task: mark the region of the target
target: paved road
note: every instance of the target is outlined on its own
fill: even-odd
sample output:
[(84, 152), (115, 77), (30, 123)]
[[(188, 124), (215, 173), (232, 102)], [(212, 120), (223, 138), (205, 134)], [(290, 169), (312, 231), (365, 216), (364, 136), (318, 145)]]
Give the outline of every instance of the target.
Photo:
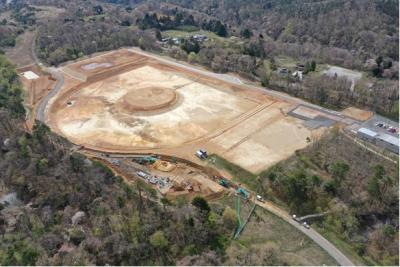
[(36, 119), (44, 123), (45, 123), (45, 110), (51, 98), (55, 96), (60, 90), (62, 87), (64, 83), (64, 79), (63, 75), (56, 70), (47, 68), (46, 71), (50, 73), (57, 80), (55, 85), (52, 89), (41, 101), (38, 106), (36, 110)]
[(54, 68), (48, 68), (44, 66), (44, 65), (37, 56), (36, 53), (36, 37), (35, 38), (34, 36), (31, 49), (32, 57), (37, 65), (43, 69), (44, 71), (49, 72), (52, 76), (52, 77), (56, 79), (56, 83), (52, 89), (40, 102), (36, 110), (36, 116), (35, 114), (36, 119), (44, 123), (45, 123), (45, 110), (51, 98), (55, 96), (59, 91), (62, 87), (64, 83), (64, 79), (63, 75)]
[(349, 259), (339, 250), (331, 243), (316, 231), (311, 228), (307, 229), (297, 222), (293, 220), (291, 216), (285, 211), (275, 206), (272, 202), (267, 201), (263, 203), (257, 202), (259, 206), (264, 208), (281, 218), (305, 234), (322, 248), (342, 266), (354, 266), (350, 259)]

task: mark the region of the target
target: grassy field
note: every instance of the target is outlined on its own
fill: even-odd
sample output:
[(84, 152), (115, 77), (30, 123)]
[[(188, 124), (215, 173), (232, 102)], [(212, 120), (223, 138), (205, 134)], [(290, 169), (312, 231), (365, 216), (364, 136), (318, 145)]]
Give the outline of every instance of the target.
[(178, 30), (171, 30), (163, 31), (162, 34), (164, 37), (179, 38), (188, 38), (194, 35), (198, 35), (199, 34), (208, 36), (208, 40), (203, 43), (207, 46), (212, 46), (216, 44), (222, 45), (226, 47), (231, 47), (236, 46), (242, 43), (242, 41), (240, 40), (233, 39), (229, 38), (221, 37), (212, 32), (203, 30), (196, 30), (195, 28), (191, 27), (185, 27)]
[[(302, 233), (283, 220), (258, 206), (254, 212), (244, 230), (237, 240), (231, 240), (226, 253), (226, 260), (223, 264), (234, 265), (247, 265), (251, 264), (264, 265), (313, 265), (317, 266), (326, 265), (336, 265), (336, 261), (332, 258), (315, 243)], [(224, 207), (229, 206), (235, 210), (235, 198), (232, 196), (227, 196), (211, 204)], [(241, 218), (245, 218), (250, 210), (252, 204), (241, 201)]]
[(179, 30), (171, 30), (163, 31), (162, 34), (169, 37), (174, 37), (187, 38), (197, 34), (199, 34), (205, 35), (209, 38), (215, 39), (220, 38), (222, 38), (211, 32), (202, 30), (193, 30), (193, 28), (189, 28), (191, 29)]
[(296, 63), (298, 63), (301, 61), (298, 61), (292, 58), (285, 56), (279, 56), (275, 58), (276, 65), (280, 67), (287, 68), (294, 68), (296, 67)]

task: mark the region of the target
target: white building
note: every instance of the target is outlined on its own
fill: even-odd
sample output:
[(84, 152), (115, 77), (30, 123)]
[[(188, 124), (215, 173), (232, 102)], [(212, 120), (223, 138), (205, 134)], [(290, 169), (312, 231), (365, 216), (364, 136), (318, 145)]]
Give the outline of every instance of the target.
[(383, 148), (393, 152), (397, 154), (399, 154), (399, 138), (385, 133), (378, 133), (369, 129), (365, 128), (359, 128), (357, 132), (357, 136), (364, 140), (368, 141), (377, 145)]
[(357, 134), (359, 137), (365, 140), (367, 140), (371, 142), (374, 142), (376, 137), (378, 136), (378, 133), (375, 132), (369, 129), (365, 128), (360, 128), (359, 130), (358, 128)]
[(376, 139), (376, 144), (397, 154), (399, 154), (399, 139), (393, 136), (383, 133), (381, 134), (379, 134)]

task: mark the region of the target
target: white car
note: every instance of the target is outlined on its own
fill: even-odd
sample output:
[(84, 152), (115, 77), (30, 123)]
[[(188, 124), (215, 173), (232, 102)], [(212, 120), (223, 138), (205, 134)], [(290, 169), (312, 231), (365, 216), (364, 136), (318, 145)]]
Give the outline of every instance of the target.
[(256, 198), (258, 201), (263, 202), (264, 202), (264, 200), (262, 196), (258, 195), (257, 194)]
[(303, 225), (306, 229), (310, 229), (310, 226), (306, 223), (308, 222), (304, 222)]

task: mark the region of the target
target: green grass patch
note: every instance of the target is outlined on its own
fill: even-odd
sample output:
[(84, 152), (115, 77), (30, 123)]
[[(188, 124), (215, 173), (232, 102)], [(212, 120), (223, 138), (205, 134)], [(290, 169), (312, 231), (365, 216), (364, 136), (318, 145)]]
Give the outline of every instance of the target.
[(186, 32), (190, 32), (192, 33), (200, 30), (199, 29), (199, 28), (195, 26), (191, 25), (183, 25), (178, 27), (177, 26), (177, 30)]
[(188, 31), (188, 29), (184, 29), (186, 30), (171, 30), (163, 31), (162, 34), (167, 36), (169, 37), (173, 37), (188, 38), (194, 35), (199, 34), (203, 34), (207, 36), (209, 38), (222, 38), (220, 37), (219, 37), (215, 34), (211, 32), (202, 30)]
[(82, 19), (86, 22), (91, 21), (95, 21), (99, 19), (103, 18), (107, 15), (105, 14), (98, 14), (100, 15), (96, 15), (86, 16)]
[(215, 154), (211, 154), (209, 158), (209, 164), (210, 164), (214, 165), (217, 169), (221, 169), (225, 170), (231, 174), (235, 182), (238, 182), (245, 185), (251, 190), (256, 192), (260, 191), (261, 187), (261, 184), (256, 175), (250, 172), (235, 164), (230, 162), (219, 156)]
[(276, 65), (279, 67), (288, 68), (292, 68), (296, 67), (296, 63), (301, 62), (290, 57), (284, 56), (279, 56), (275, 58)]

